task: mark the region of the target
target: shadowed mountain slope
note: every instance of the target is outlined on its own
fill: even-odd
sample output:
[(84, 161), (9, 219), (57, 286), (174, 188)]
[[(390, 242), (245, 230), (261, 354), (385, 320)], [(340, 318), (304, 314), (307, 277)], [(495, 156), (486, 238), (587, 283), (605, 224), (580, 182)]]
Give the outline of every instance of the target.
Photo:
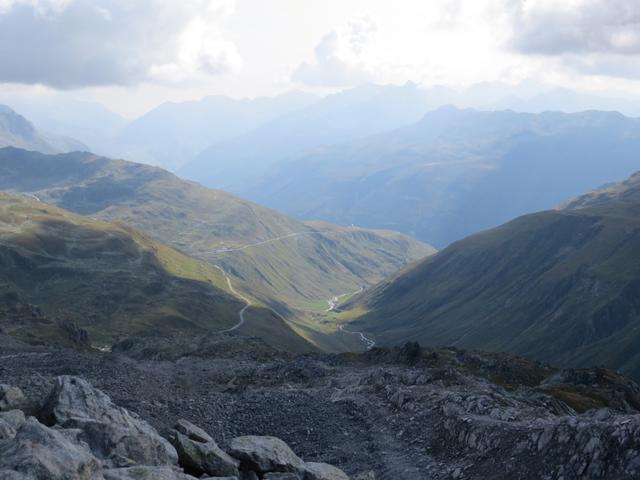
[(563, 208), (524, 216), (497, 228), (474, 235), (456, 243), (366, 292), (349, 305), (351, 316), (361, 316), (355, 323), (382, 343), (392, 344), (411, 339), (432, 345), (454, 345), (483, 349), (512, 352), (565, 365), (605, 365), (617, 368), (640, 379), (640, 174), (636, 174), (625, 182), (609, 186), (571, 201)]

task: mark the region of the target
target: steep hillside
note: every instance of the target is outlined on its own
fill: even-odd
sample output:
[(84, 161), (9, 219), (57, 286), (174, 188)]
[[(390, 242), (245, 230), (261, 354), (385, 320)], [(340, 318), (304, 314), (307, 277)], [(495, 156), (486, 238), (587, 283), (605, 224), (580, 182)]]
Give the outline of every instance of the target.
[(316, 218), (343, 224), (353, 224), (371, 228), (388, 228), (412, 235), (439, 248), (480, 230), (496, 226), (520, 215), (554, 207), (568, 198), (627, 176), (638, 169), (637, 152), (640, 147), (640, 121), (611, 112), (557, 113), (527, 114), (510, 111), (486, 112), (446, 107), (428, 114), (418, 123), (392, 132), (347, 143), (317, 148), (289, 159), (265, 173), (251, 171), (245, 174), (245, 188), (237, 190), (239, 194), (298, 218)]
[(180, 170), (181, 175), (211, 187), (223, 189), (250, 198), (257, 194), (252, 187), (272, 170), (274, 166), (308, 149), (352, 140), (407, 125), (419, 120), (432, 104), (427, 92), (410, 83), (404, 86), (393, 86), (367, 85), (330, 95), (307, 107), (279, 117), (235, 139), (214, 143)]
[(290, 309), (322, 311), (327, 307), (326, 299), (377, 282), (407, 264), (433, 252), (432, 248), (397, 233), (331, 225), (298, 222), (276, 212), (242, 200), (221, 191), (210, 190), (194, 183), (184, 181), (161, 169), (123, 161), (117, 161), (82, 153), (50, 156), (14, 149), (0, 150), (0, 189), (29, 193), (44, 201), (77, 213), (106, 219), (123, 221), (187, 253), (221, 267), (246, 284), (251, 292), (287, 317)]
[[(109, 345), (128, 335), (169, 336), (177, 332), (195, 334), (225, 330), (239, 323), (238, 313), (245, 303), (231, 291), (223, 274), (219, 270), (188, 257), (122, 224), (113, 224), (76, 215), (37, 201), (0, 193), (0, 328), (6, 333), (33, 341)], [(309, 347), (267, 309), (254, 307), (250, 313), (254, 319), (241, 329), (251, 334), (253, 321), (271, 325), (273, 337), (264, 338), (274, 345), (284, 347), (280, 337), (290, 339), (286, 347), (300, 350)]]
[(9, 146), (47, 153), (53, 153), (75, 151), (81, 150), (86, 151), (87, 147), (80, 143), (72, 139), (43, 133), (38, 131), (31, 122), (8, 107), (4, 105), (0, 105), (0, 148)]
[(563, 365), (605, 365), (617, 368), (640, 379), (640, 174), (636, 174), (627, 181), (584, 196), (569, 203), (565, 208), (524, 216), (502, 226), (459, 241), (432, 257), (380, 284), (353, 301), (345, 318), (360, 317), (350, 329), (359, 328), (373, 335), (379, 343), (392, 344), (410, 339), (433, 345), (450, 345), (513, 352)]

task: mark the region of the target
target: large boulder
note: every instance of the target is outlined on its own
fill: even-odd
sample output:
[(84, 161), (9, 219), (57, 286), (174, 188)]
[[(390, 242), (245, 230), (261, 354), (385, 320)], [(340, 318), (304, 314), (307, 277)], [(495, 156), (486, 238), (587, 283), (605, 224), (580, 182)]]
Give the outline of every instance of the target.
[(82, 431), (82, 439), (86, 441), (93, 453), (111, 467), (124, 467), (139, 464), (152, 466), (173, 465), (177, 463), (177, 453), (168, 441), (161, 437), (154, 428), (134, 414), (113, 404), (107, 395), (91, 386), (88, 382), (76, 377), (63, 376), (57, 378), (53, 389), (46, 402), (42, 412), (42, 417), (46, 424), (56, 424), (65, 429), (78, 429)]
[(206, 475), (217, 477), (238, 476), (238, 468), (239, 462), (220, 449), (216, 442), (203, 430), (184, 420), (179, 420), (169, 438), (178, 453), (179, 464), (187, 472), (195, 476)]
[(39, 423), (35, 418), (28, 418), (19, 428), (13, 439), (0, 442), (0, 466), (1, 478), (13, 479), (18, 480), (23, 478), (31, 480), (102, 480), (101, 464), (86, 447), (72, 442), (59, 432)]
[(24, 406), (26, 399), (21, 389), (17, 387), (13, 387), (5, 384), (0, 384), (0, 412), (12, 410), (20, 408)]
[(262, 474), (270, 472), (304, 472), (304, 463), (290, 448), (285, 442), (275, 437), (261, 436), (243, 436), (235, 438), (231, 441), (228, 452), (231, 456), (240, 460), (241, 464), (241, 470), (251, 470)]
[(349, 477), (341, 470), (331, 465), (323, 463), (306, 462), (304, 469), (304, 480), (349, 480)]

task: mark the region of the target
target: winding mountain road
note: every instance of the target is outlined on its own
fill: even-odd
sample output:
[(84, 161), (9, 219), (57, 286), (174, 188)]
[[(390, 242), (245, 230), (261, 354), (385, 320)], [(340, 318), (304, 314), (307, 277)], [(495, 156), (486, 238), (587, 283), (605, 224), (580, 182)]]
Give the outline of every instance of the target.
[(344, 325), (340, 325), (339, 330), (343, 332), (360, 336), (360, 340), (365, 344), (366, 350), (370, 350), (374, 348), (376, 344), (376, 342), (368, 337), (363, 333), (361, 332), (357, 332), (346, 330), (344, 327)]
[[(328, 313), (335, 310), (340, 300), (345, 297), (355, 295), (362, 292), (365, 289), (362, 286), (360, 289), (354, 292), (346, 293), (333, 297), (327, 301), (329, 308), (324, 312)], [(345, 333), (348, 333), (360, 336), (360, 340), (364, 343), (367, 350), (371, 350), (376, 344), (376, 342), (368, 337), (362, 332), (355, 332), (344, 329), (344, 325), (340, 325), (339, 330)]]
[[(308, 232), (301, 232), (288, 234), (252, 244), (248, 244), (237, 248), (227, 248), (203, 252), (205, 254), (214, 254), (236, 252), (245, 250), (249, 248), (256, 247), (283, 240), (289, 238), (305, 235), (322, 235), (336, 232), (328, 231), (312, 231)], [(220, 265), (214, 265), (214, 267), (221, 271), (225, 278), (228, 286), (231, 293), (245, 302), (245, 306), (239, 311), (239, 320), (237, 324), (230, 328), (216, 333), (227, 333), (239, 329), (245, 322), (245, 314), (248, 308), (252, 305), (250, 300), (235, 290), (227, 273)], [(354, 292), (349, 292), (339, 295), (333, 297), (327, 301), (329, 306), (325, 313), (329, 313), (335, 309), (339, 303), (340, 299), (360, 293), (365, 289), (362, 287)], [(344, 325), (340, 325), (339, 330), (345, 333), (359, 335), (367, 350), (371, 350), (377, 343), (362, 332), (355, 332), (344, 329)], [(283, 316), (274, 309), (270, 308), (273, 313), (287, 323), (287, 321)]]
[(231, 248), (223, 248), (209, 251), (205, 251), (200, 254), (204, 255), (213, 255), (223, 253), (228, 253), (241, 251), (245, 250), (249, 248), (261, 246), (286, 239), (300, 236), (311, 235), (325, 235), (333, 233), (341, 233), (334, 231), (309, 231), (303, 232), (292, 233), (273, 238), (259, 242), (251, 244), (244, 245), (239, 247)]
[(252, 305), (249, 299), (244, 296), (235, 290), (231, 282), (230, 278), (226, 272), (222, 267), (218, 265), (213, 266), (221, 271), (225, 278), (230, 291), (237, 297), (245, 302), (245, 306), (240, 310), (238, 314), (239, 318), (239, 322), (230, 328), (220, 331), (215, 333), (227, 333), (239, 329), (245, 322), (245, 314), (248, 308)]

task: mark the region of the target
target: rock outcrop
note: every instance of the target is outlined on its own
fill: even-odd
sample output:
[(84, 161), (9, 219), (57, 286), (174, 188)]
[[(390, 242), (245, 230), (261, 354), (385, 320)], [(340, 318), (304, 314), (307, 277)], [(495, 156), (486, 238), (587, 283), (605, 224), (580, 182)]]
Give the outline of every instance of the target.
[[(0, 472), (13, 472), (14, 476), (20, 474), (29, 479), (38, 480), (92, 480), (101, 478), (102, 464), (84, 445), (73, 443), (61, 432), (43, 425), (34, 418), (29, 418), (21, 425), (12, 439), (0, 442)], [(6, 478), (2, 473), (0, 478)]]
[(87, 442), (92, 452), (108, 464), (115, 467), (122, 467), (134, 464), (151, 465), (173, 465), (177, 463), (178, 456), (175, 450), (168, 441), (159, 435), (149, 424), (130, 412), (113, 404), (108, 396), (96, 389), (80, 378), (65, 376), (58, 378), (42, 412), (45, 423), (58, 425), (66, 429), (78, 429), (82, 431), (82, 439)]
[[(233, 440), (227, 454), (207, 432), (185, 420), (179, 420), (169, 435), (171, 443), (161, 436), (153, 427), (133, 413), (114, 404), (108, 396), (81, 378), (61, 375), (57, 379), (39, 414), (42, 423), (34, 417), (28, 417), (20, 410), (0, 411), (0, 479), (5, 480), (191, 480), (197, 478), (215, 480), (342, 480), (349, 478), (338, 469), (324, 464), (304, 463), (282, 440), (272, 437), (240, 437)], [(2, 385), (6, 407), (25, 403), (25, 398), (20, 390)]]

